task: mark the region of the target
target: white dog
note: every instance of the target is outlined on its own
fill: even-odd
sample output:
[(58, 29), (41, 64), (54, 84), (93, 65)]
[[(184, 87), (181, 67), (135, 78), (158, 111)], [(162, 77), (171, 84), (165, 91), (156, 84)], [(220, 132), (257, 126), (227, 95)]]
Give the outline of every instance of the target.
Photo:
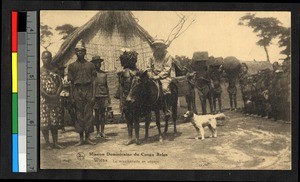
[(212, 137), (217, 137), (217, 121), (218, 119), (222, 120), (227, 118), (226, 117), (223, 113), (221, 113), (213, 115), (197, 115), (195, 114), (191, 111), (187, 111), (184, 115), (185, 120), (190, 120), (197, 132), (197, 136), (194, 138), (197, 140), (199, 139), (200, 131), (201, 133), (201, 140), (204, 140), (204, 127), (208, 126), (212, 133)]

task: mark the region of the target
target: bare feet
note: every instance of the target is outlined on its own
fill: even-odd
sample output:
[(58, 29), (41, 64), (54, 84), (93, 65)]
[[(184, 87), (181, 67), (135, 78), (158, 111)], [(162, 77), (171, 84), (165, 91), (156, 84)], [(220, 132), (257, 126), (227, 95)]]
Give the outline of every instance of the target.
[(88, 138), (87, 138), (85, 142), (88, 144), (92, 145), (96, 145), (96, 143), (92, 141)]
[(105, 133), (100, 133), (100, 137), (105, 138), (106, 138), (106, 137)]
[(52, 148), (49, 142), (46, 142), (45, 147), (46, 150), (51, 150)]
[(96, 136), (96, 138), (101, 138), (102, 137), (99, 131)]
[(80, 141), (76, 144), (75, 145), (75, 146), (79, 146), (84, 144), (84, 142), (82, 140)]
[(138, 139), (136, 139), (136, 144), (139, 145), (141, 144), (141, 141)]
[(59, 149), (63, 149), (66, 148), (58, 144), (54, 144), (53, 148)]
[(134, 140), (132, 139), (130, 139), (127, 143), (126, 145), (129, 145), (134, 143)]

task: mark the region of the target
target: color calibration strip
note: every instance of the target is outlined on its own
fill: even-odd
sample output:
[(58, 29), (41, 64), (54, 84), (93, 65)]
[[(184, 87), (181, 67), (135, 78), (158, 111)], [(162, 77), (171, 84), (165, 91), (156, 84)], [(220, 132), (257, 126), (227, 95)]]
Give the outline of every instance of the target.
[(16, 12), (12, 12), (12, 171), (15, 172), (19, 172), (19, 166), (18, 145), (18, 80), (18, 66), (17, 61), (18, 53), (17, 55), (18, 47), (18, 23), (18, 13)]
[(36, 172), (37, 168), (37, 78), (37, 64), (36, 33), (36, 12), (17, 12), (13, 11), (12, 14), (12, 171), (17, 173), (20, 172)]

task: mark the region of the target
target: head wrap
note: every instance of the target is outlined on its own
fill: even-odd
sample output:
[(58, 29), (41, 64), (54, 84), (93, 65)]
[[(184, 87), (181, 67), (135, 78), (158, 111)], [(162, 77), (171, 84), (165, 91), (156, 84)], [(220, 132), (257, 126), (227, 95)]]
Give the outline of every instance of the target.
[(80, 49), (78, 50), (82, 49), (80, 50), (86, 50), (85, 44), (83, 40), (81, 40), (83, 39), (79, 40), (75, 47), (75, 50)]
[(127, 65), (135, 65), (137, 61), (137, 59), (138, 53), (136, 51), (130, 50), (126, 50), (128, 51), (124, 51), (122, 55), (120, 55), (120, 58), (119, 56), (121, 63), (122, 66)]

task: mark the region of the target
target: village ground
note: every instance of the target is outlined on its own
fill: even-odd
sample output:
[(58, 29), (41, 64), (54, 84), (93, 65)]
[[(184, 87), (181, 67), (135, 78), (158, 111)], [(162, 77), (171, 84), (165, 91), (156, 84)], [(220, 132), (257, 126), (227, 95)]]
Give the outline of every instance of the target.
[[(118, 123), (107, 124), (105, 130), (108, 138), (104, 139), (95, 139), (95, 133), (91, 134), (97, 143), (95, 146), (87, 145), (77, 147), (73, 146), (78, 142), (79, 138), (78, 134), (74, 132), (74, 128), (70, 126), (66, 127), (66, 133), (59, 132), (59, 143), (67, 148), (59, 149), (46, 150), (44, 146), (44, 140), (41, 135), (40, 165), (42, 169), (184, 169), (188, 170), (197, 169), (233, 169), (237, 170), (244, 169), (259, 169), (266, 170), (270, 169), (281, 170), (287, 170), (291, 169), (291, 124), (288, 124), (283, 121), (273, 121), (269, 119), (245, 115), (238, 111), (234, 111), (224, 110), (225, 115), (230, 117), (228, 120), (218, 122), (218, 138), (208, 138), (211, 134), (207, 127), (205, 130), (205, 140), (194, 140), (196, 133), (191, 123), (184, 122), (182, 116), (186, 109), (185, 107), (179, 107), (177, 127), (179, 134), (176, 138), (173, 135), (173, 126), (171, 121), (169, 127), (169, 131), (161, 144), (158, 139), (158, 133), (154, 120), (150, 126), (150, 137), (140, 145), (133, 144), (126, 146), (128, 136), (127, 131), (127, 127), (125, 123)], [(227, 92), (223, 92), (223, 104), (224, 108), (229, 108)], [(144, 138), (144, 123), (141, 122), (140, 137)], [(238, 93), (238, 106), (242, 106), (239, 91)], [(198, 111), (200, 107), (198, 102)], [(163, 120), (161, 125), (164, 126)]]
[[(75, 147), (74, 145), (79, 139), (78, 134), (74, 132), (72, 127), (66, 127), (67, 131), (59, 134), (59, 141), (61, 145), (66, 146), (66, 149), (60, 149), (45, 150), (43, 137), (41, 140), (41, 168), (44, 169), (278, 169), (291, 170), (291, 125), (281, 121), (276, 122), (262, 118), (258, 118), (249, 116), (245, 116), (241, 113), (232, 111), (226, 111), (225, 114), (231, 118), (223, 122), (218, 127), (218, 138), (207, 138), (203, 141), (194, 139), (196, 133), (191, 123), (183, 123), (181, 118), (178, 123), (178, 128), (179, 136), (173, 137), (173, 125), (170, 125), (168, 133), (161, 144), (158, 140), (157, 129), (154, 122), (151, 123), (150, 130), (150, 138), (139, 145), (134, 144), (127, 146), (127, 131), (126, 124), (108, 124), (106, 128), (107, 139), (98, 139), (96, 146), (86, 145)], [(141, 123), (141, 136), (143, 139), (144, 134), (143, 123)], [(205, 137), (211, 135), (207, 127)], [(112, 154), (127, 155), (125, 156), (112, 156)], [(94, 138), (95, 134), (91, 136)]]

